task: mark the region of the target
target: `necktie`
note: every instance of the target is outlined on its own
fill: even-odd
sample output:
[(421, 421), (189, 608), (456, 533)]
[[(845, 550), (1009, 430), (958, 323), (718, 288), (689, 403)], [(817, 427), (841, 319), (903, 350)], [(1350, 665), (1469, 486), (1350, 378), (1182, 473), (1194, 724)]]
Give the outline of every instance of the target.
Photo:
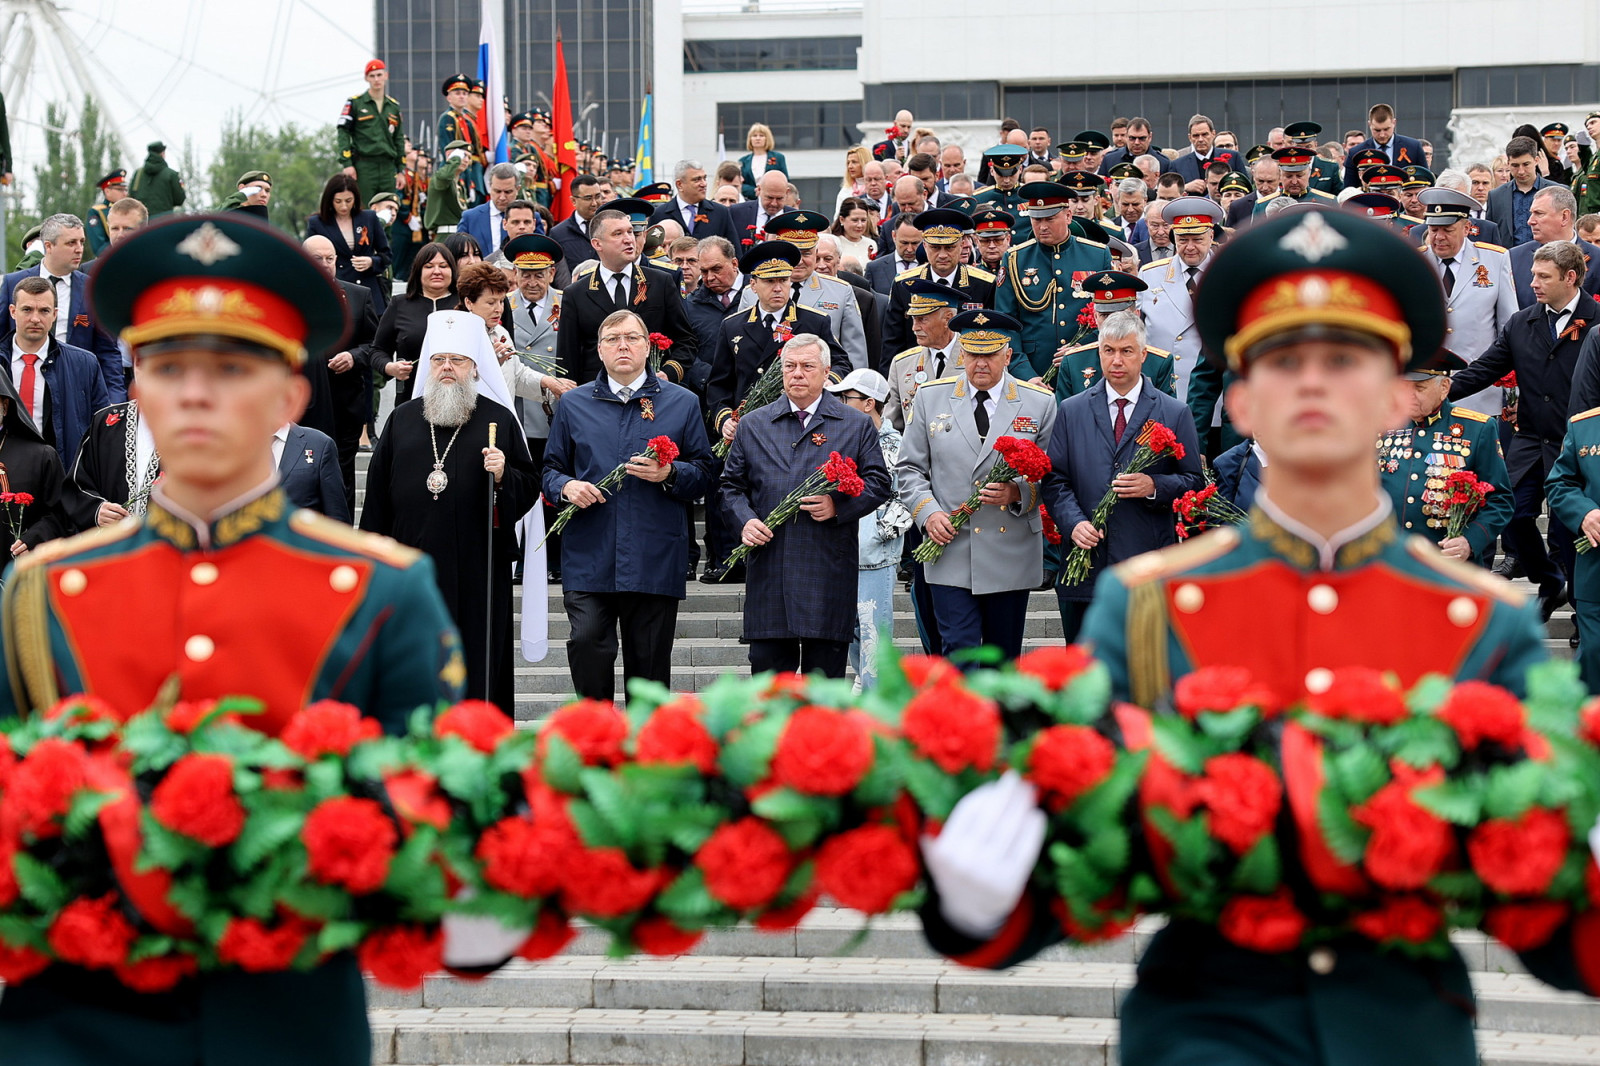
[(729, 307), (731, 299), (731, 291), (722, 294), (718, 297), (722, 307), (725, 311)]
[(974, 395), (974, 419), (980, 438), (986, 438), (989, 431), (989, 414), (986, 406), (990, 393), (986, 390), (978, 390)]
[(31, 421), (34, 416), (34, 400), (36, 384), (36, 364), (39, 357), (37, 353), (22, 353), (24, 367), (19, 392), (22, 408)]
[(764, 325), (768, 332), (775, 332), (775, 319), (773, 315), (769, 313), (763, 316)]
[(1442, 260), (1443, 271), (1442, 276), (1443, 291), (1448, 297), (1452, 292), (1455, 278), (1453, 269), (1455, 258), (1450, 257)]
[(1119, 445), (1125, 433), (1127, 426), (1126, 410), (1130, 401), (1125, 398), (1119, 398), (1114, 401), (1118, 409), (1113, 428), (1115, 443)]
[(69, 309), (61, 307), (60, 289), (63, 279), (55, 276), (49, 276), (57, 312), (56, 326), (58, 327), (68, 320)]
[(684, 208), (684, 217), (685, 233), (693, 235), (694, 221), (695, 206), (686, 204)]
[(622, 403), (626, 404), (631, 397), (633, 390), (626, 386), (618, 390), (617, 395)]
[(628, 298), (626, 284), (624, 280), (624, 275), (618, 274), (614, 276), (614, 301), (617, 308), (621, 309), (626, 308)]
[(1191, 266), (1186, 268), (1187, 279), (1186, 282), (1186, 289), (1189, 295), (1193, 296), (1196, 287), (1197, 267)]
[(800, 409), (795, 412), (796, 418), (803, 430), (810, 414), (806, 410)]
[(934, 380), (943, 379), (945, 368), (945, 354), (943, 350), (936, 352)]
[(802, 285), (799, 281), (792, 283), (792, 302), (798, 306), (800, 300)]
[[(1553, 344), (1556, 341), (1558, 334), (1557, 326), (1562, 313), (1561, 311), (1551, 308), (1548, 313), (1548, 327), (1550, 338)], [(26, 373), (24, 381), (28, 380)]]

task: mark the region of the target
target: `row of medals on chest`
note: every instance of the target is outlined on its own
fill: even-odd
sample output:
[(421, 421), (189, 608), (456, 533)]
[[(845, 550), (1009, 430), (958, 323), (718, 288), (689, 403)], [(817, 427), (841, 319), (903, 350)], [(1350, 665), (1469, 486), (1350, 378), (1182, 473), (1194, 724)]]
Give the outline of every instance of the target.
[(1426, 458), (1425, 481), (1422, 498), (1425, 513), (1443, 515), (1444, 487), (1450, 472), (1467, 467), (1471, 452), (1471, 440), (1460, 435), (1463, 431), (1459, 425), (1452, 425), (1449, 432), (1434, 432), (1431, 450), (1425, 451), (1413, 442), (1417, 435), (1413, 429), (1408, 429), (1385, 435), (1379, 446), (1381, 468), (1389, 474), (1397, 473), (1403, 463)]

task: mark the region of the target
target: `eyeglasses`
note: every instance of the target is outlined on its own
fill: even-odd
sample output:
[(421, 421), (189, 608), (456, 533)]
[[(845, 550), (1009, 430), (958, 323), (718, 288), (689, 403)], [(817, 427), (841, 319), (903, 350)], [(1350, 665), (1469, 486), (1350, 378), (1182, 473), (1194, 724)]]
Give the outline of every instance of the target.
[(571, 198), (576, 202), (588, 202), (600, 199), (603, 194), (597, 193), (586, 195), (576, 195)]
[(600, 343), (610, 346), (620, 346), (625, 344), (630, 347), (641, 345), (647, 340), (646, 335), (641, 333), (630, 333), (618, 335), (609, 335), (598, 338)]
[(848, 402), (860, 402), (870, 399), (866, 396), (858, 393), (848, 393), (842, 395), (842, 399)]
[(475, 361), (464, 355), (440, 355), (430, 357), (430, 365), (437, 367), (443, 366), (447, 364), (453, 367), (460, 367), (468, 365)]

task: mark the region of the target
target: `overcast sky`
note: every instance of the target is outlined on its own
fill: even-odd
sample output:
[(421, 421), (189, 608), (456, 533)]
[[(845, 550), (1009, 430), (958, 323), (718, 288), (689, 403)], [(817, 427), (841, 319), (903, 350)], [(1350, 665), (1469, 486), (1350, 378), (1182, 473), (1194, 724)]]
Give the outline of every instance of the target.
[[(248, 121), (276, 126), (291, 122), (313, 127), (336, 120), (343, 100), (362, 88), (362, 68), (373, 52), (373, 0), (59, 0), (64, 23), (82, 44), (80, 54), (113, 112), (131, 156), (122, 162), (130, 167), (143, 160), (145, 144), (159, 138), (169, 143), (169, 160), (178, 162), (185, 136), (192, 135), (203, 162), (219, 140), (219, 128), (230, 111), (242, 111)], [(27, 86), (11, 89), (6, 101), (18, 171), (27, 175), (43, 146), (40, 128), (26, 121), (43, 119), (45, 101), (72, 95), (65, 60), (40, 48)], [(13, 60), (16, 42), (7, 42), (6, 60)], [(7, 86), (13, 85), (13, 71), (0, 72)]]

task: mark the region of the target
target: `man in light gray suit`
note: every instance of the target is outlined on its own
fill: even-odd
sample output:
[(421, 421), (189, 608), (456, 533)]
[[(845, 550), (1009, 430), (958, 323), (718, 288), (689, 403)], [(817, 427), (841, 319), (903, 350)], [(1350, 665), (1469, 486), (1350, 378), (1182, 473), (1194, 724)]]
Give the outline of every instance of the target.
[[(850, 283), (817, 272), (815, 254), (818, 233), (831, 223), (826, 216), (813, 212), (793, 211), (769, 219), (766, 238), (787, 242), (801, 251), (801, 260), (793, 275), (794, 297), (799, 304), (828, 315), (832, 334), (844, 348), (853, 369), (876, 367), (869, 357), (860, 308)], [(756, 295), (747, 288), (741, 298), (739, 308), (746, 309), (755, 303)]]
[[(1043, 570), (1042, 518), (1039, 512), (1040, 486), (1020, 478), (997, 482), (983, 482), (998, 457), (993, 444), (1006, 435), (1044, 445), (1049, 440), (1057, 413), (1052, 392), (1012, 377), (1007, 370), (1021, 327), (1010, 315), (979, 308), (958, 315), (950, 324), (959, 333), (963, 365), (954, 375), (922, 385), (903, 438), (897, 466), (901, 499), (928, 539), (945, 547), (939, 559), (924, 564), (943, 655), (987, 645), (998, 646), (1008, 659), (1020, 655), (1029, 594), (1039, 583)], [(963, 528), (956, 530), (951, 518), (981, 486), (981, 503)]]
[[(1470, 364), (1491, 347), (1497, 334), (1519, 309), (1508, 253), (1494, 245), (1469, 240), (1471, 213), (1477, 202), (1463, 192), (1435, 187), (1420, 193), (1427, 230), (1422, 253), (1441, 281), (1446, 300), (1446, 346)], [(1500, 414), (1502, 390), (1492, 386), (1456, 403), (1491, 416)]]

